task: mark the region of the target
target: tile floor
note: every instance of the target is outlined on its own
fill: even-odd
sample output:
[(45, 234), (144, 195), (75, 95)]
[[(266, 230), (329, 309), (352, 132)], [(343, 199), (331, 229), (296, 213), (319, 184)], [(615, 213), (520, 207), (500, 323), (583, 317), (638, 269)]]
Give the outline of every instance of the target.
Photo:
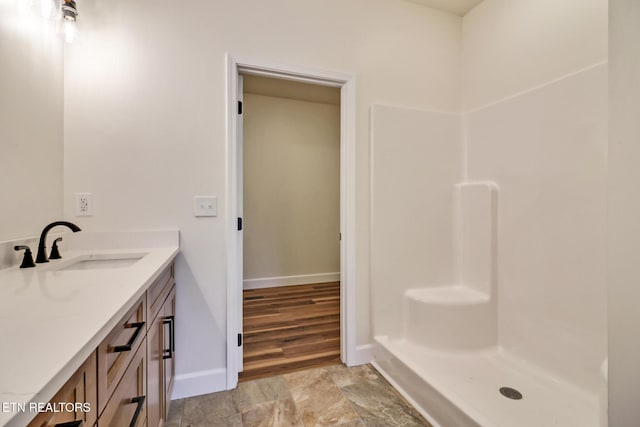
[(348, 368), (343, 365), (334, 365), (238, 383), (238, 389), (172, 401), (169, 420), (164, 427), (270, 427), (293, 426), (299, 427), (326, 426), (358, 427), (431, 426), (428, 422), (404, 400), (371, 365)]

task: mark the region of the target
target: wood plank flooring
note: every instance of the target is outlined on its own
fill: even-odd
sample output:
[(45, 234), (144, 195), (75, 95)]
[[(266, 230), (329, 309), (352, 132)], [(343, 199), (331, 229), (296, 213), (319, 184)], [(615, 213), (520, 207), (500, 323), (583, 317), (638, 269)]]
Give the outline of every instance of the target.
[(255, 379), (310, 368), (340, 363), (340, 282), (245, 290), (243, 300), (243, 335), (244, 349), (243, 358), (244, 370), (240, 374), (240, 380)]

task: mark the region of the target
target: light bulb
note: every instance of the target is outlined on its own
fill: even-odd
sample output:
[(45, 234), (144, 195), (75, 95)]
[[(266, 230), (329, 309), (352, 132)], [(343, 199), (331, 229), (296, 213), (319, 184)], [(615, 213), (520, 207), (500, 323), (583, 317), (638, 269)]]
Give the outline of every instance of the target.
[(63, 30), (65, 38), (65, 42), (68, 43), (73, 43), (73, 42), (77, 35), (77, 28), (75, 22), (68, 20), (64, 20), (63, 25)]

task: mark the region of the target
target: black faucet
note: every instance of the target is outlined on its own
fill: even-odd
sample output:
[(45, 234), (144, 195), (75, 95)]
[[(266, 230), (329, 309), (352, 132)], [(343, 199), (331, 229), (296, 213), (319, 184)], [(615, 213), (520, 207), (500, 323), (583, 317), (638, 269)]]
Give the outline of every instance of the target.
[(32, 253), (29, 247), (25, 245), (18, 245), (13, 247), (15, 251), (25, 250), (25, 251), (22, 263), (21, 262), (20, 268), (31, 268), (36, 267), (36, 266), (33, 260)]
[(35, 263), (44, 263), (49, 262), (46, 252), (46, 237), (49, 231), (53, 228), (57, 226), (66, 226), (74, 232), (82, 231), (78, 226), (70, 222), (64, 221), (56, 221), (46, 226), (43, 230), (40, 237), (36, 259)]
[(49, 257), (50, 261), (52, 259), (58, 259), (62, 258), (59, 252), (58, 243), (59, 242), (63, 240), (63, 239), (64, 238), (60, 237), (54, 240)]

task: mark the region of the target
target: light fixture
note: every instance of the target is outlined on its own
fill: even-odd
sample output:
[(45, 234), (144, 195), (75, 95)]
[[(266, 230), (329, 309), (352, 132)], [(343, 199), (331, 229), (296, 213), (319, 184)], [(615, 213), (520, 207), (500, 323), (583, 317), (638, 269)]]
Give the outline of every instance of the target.
[(65, 0), (61, 5), (62, 14), (64, 19), (68, 21), (73, 21), (74, 23), (77, 19), (78, 12), (75, 0)]
[(75, 0), (63, 0), (61, 4), (62, 19), (63, 21), (62, 26), (62, 30), (65, 36), (65, 41), (68, 43), (72, 43), (76, 36), (77, 32), (76, 22), (77, 20), (78, 12)]

